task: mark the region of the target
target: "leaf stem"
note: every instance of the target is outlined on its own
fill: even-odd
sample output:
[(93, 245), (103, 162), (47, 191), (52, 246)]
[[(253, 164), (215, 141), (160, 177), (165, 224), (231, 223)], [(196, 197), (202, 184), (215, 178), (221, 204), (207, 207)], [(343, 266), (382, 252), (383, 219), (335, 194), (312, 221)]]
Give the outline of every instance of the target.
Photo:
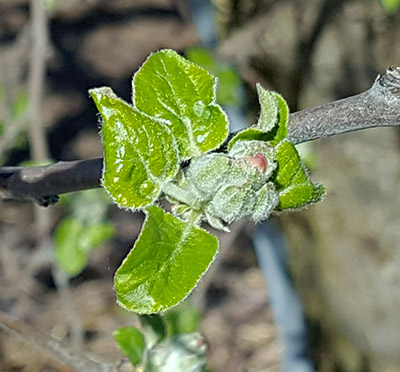
[(185, 220), (190, 227), (195, 226), (200, 224), (202, 215), (202, 212), (198, 210), (192, 209), (189, 214), (187, 218)]
[(177, 200), (178, 201), (187, 205), (192, 206), (193, 204), (194, 199), (193, 198), (188, 191), (177, 185), (173, 183), (169, 182), (163, 185), (162, 190), (166, 195)]

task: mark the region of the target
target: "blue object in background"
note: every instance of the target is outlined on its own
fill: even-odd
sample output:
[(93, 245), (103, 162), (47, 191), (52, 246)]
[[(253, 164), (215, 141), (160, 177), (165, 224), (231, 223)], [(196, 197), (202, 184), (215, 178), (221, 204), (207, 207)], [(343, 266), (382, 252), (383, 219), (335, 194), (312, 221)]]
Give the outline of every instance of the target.
[(213, 6), (209, 0), (189, 0), (189, 4), (193, 22), (196, 28), (198, 34), (203, 44), (207, 47), (211, 49), (215, 48), (217, 44), (218, 40), (216, 25), (214, 18), (215, 14)]
[(278, 224), (272, 218), (259, 225), (253, 239), (253, 244), (258, 260), (259, 265), (265, 277), (268, 284), (270, 300), (274, 314), (274, 318), (283, 346), (282, 372), (312, 372), (315, 370), (308, 356), (308, 338), (302, 303), (294, 287), (287, 267), (288, 251), (285, 239)]

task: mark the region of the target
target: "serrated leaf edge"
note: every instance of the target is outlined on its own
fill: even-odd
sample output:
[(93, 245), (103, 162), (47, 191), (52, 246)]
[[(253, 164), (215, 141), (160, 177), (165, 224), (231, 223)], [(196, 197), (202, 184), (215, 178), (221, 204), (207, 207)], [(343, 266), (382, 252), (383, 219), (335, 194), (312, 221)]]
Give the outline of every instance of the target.
[[(177, 160), (175, 167), (174, 177), (166, 181), (160, 182), (158, 177), (154, 176), (150, 170), (147, 163), (143, 159), (139, 151), (133, 146), (135, 152), (145, 168), (149, 180), (158, 185), (159, 189), (158, 195), (150, 202), (140, 207), (127, 207), (120, 204), (108, 190), (108, 189), (104, 183), (105, 174), (107, 171), (105, 156), (104, 155), (103, 161), (102, 174), (100, 180), (100, 185), (106, 192), (113, 202), (121, 209), (129, 211), (140, 211), (154, 204), (154, 203), (162, 192), (162, 189), (165, 184), (171, 182), (178, 174), (180, 167), (180, 162), (179, 151), (176, 139), (172, 131), (169, 127), (169, 121), (165, 119), (152, 116), (136, 108), (136, 107), (115, 94), (111, 88), (107, 87), (91, 88), (89, 92), (104, 88), (110, 89), (110, 93), (114, 96), (109, 98), (111, 98), (119, 101), (126, 105), (133, 110), (146, 117), (161, 124), (166, 131), (168, 131), (171, 136), (172, 142), (171, 144), (175, 151)], [(100, 134), (102, 144), (105, 149), (102, 131), (103, 126), (105, 122), (99, 109), (100, 127)], [(166, 171), (164, 168), (163, 175)], [(135, 128), (131, 129), (135, 132)]]
[[(219, 253), (219, 241), (217, 237), (201, 227), (196, 225), (190, 224), (178, 217), (172, 214), (167, 212), (159, 206), (154, 204), (153, 206), (161, 209), (164, 213), (168, 214), (181, 221), (186, 225), (185, 229), (179, 242), (182, 243), (189, 233), (191, 228), (197, 228), (205, 232), (214, 238), (217, 244), (217, 249), (206, 269), (205, 269), (197, 280), (195, 284), (181, 300), (175, 304), (171, 306), (161, 310), (152, 313), (144, 312), (140, 312), (132, 309), (126, 306), (120, 302), (118, 294), (114, 284), (113, 288), (117, 294), (117, 304), (128, 311), (136, 313), (142, 315), (159, 314), (167, 311), (178, 305), (187, 299), (199, 284), (201, 280), (208, 271), (211, 266), (216, 259)], [(120, 267), (122, 267), (127, 260), (129, 255), (131, 251), (135, 249), (136, 242), (140, 239), (143, 233), (146, 223), (149, 218), (150, 213), (147, 207), (144, 211), (145, 215), (145, 219), (142, 226), (141, 230), (131, 250), (124, 259), (115, 273), (114, 279)], [(165, 264), (163, 262), (163, 267)]]
[[(158, 53), (163, 52), (171, 53), (175, 54), (186, 63), (193, 64), (207, 74), (212, 80), (212, 93), (211, 102), (206, 106), (211, 107), (216, 107), (222, 114), (224, 118), (225, 126), (224, 130), (225, 134), (224, 138), (226, 139), (229, 133), (230, 126), (229, 123), (229, 119), (226, 113), (217, 102), (217, 89), (218, 79), (204, 68), (196, 63), (184, 58), (174, 51), (170, 49), (161, 49), (152, 53), (147, 57), (134, 74), (132, 78), (132, 99), (133, 107), (142, 112), (136, 108), (136, 92), (135, 79), (143, 67), (151, 57)], [(188, 158), (185, 157), (181, 160), (188, 160), (194, 157), (200, 156), (204, 154), (212, 151), (220, 147), (224, 141), (212, 148), (211, 148), (204, 153), (200, 148), (195, 140), (192, 128), (189, 128), (186, 122), (181, 119), (178, 114), (173, 111), (170, 107), (166, 107), (164, 103), (160, 101), (161, 104), (179, 120), (182, 122), (186, 129), (190, 144), (190, 149), (198, 150)], [(196, 83), (192, 80), (192, 76), (190, 74), (186, 76), (191, 80), (194, 87), (197, 89)], [(171, 125), (170, 121), (166, 119), (162, 119), (167, 125)], [(165, 71), (164, 61), (160, 60)], [(170, 85), (168, 78), (167, 80), (168, 85)], [(172, 88), (171, 86), (171, 91), (175, 91)], [(147, 115), (149, 116), (153, 118), (153, 116)], [(177, 144), (178, 141), (175, 139)]]
[[(296, 187), (301, 186), (311, 186), (313, 187), (315, 196), (310, 200), (309, 200), (303, 204), (299, 205), (299, 206), (287, 208), (280, 208), (278, 203), (276, 211), (278, 212), (289, 211), (296, 211), (307, 208), (308, 205), (316, 203), (323, 200), (325, 198), (326, 194), (326, 189), (324, 185), (317, 183), (312, 183), (309, 179), (309, 182), (295, 184), (283, 189), (279, 192), (279, 199), (282, 194), (285, 194), (289, 192)], [(316, 194), (317, 190), (323, 188), (323, 192), (319, 195)]]

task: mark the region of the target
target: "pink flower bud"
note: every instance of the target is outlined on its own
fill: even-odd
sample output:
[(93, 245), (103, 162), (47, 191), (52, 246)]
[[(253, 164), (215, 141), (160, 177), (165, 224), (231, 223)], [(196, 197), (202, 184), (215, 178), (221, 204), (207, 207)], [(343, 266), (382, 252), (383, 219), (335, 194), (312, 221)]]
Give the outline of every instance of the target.
[(268, 163), (266, 158), (262, 153), (258, 153), (254, 155), (245, 158), (251, 163), (251, 165), (256, 167), (259, 168), (260, 171), (264, 172), (266, 171), (268, 167)]

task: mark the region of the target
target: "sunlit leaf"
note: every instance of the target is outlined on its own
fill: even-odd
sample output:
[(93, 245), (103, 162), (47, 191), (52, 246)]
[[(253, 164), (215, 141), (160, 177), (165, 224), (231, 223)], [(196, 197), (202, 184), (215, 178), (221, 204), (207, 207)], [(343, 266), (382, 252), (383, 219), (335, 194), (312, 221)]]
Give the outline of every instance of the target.
[(172, 180), (179, 170), (179, 160), (175, 140), (171, 131), (165, 123), (148, 116), (138, 111), (115, 95), (110, 88), (98, 88), (90, 91), (104, 122), (102, 129), (104, 148), (104, 166), (102, 182), (107, 191), (119, 206), (127, 208), (142, 208), (154, 202), (159, 196), (163, 183)]
[(259, 84), (257, 84), (257, 89), (261, 110), (257, 124), (238, 133), (231, 139), (228, 145), (228, 149), (231, 149), (234, 144), (239, 140), (243, 140), (247, 141), (256, 140), (267, 141), (271, 146), (275, 146), (287, 136), (287, 125), (289, 117), (289, 109), (286, 102), (278, 93), (266, 90)]
[(322, 199), (325, 193), (325, 188), (321, 185), (312, 183), (309, 178), (302, 162), (294, 145), (288, 141), (285, 140), (280, 142), (276, 149), (276, 157), (277, 167), (274, 182), (279, 192), (279, 202), (278, 209), (283, 209), (299, 207), (311, 203), (316, 202)]
[(193, 226), (166, 212), (156, 205), (147, 208), (145, 222), (141, 233), (133, 248), (115, 274), (115, 287), (120, 305), (128, 310), (140, 313), (154, 313), (164, 311), (181, 302), (196, 285), (214, 259), (218, 248), (217, 238), (199, 227)]
[(245, 129), (236, 134), (230, 141), (228, 145), (228, 149), (229, 151), (238, 140), (249, 141), (256, 140), (265, 141), (269, 141), (273, 139), (274, 137), (274, 133), (270, 132), (265, 132), (259, 129), (254, 127), (250, 127), (250, 128)]
[(283, 141), (276, 149), (276, 161), (278, 165), (277, 169), (277, 173), (274, 182), (278, 190), (281, 189), (286, 188), (294, 184), (307, 183), (308, 181), (308, 177), (302, 163), (295, 146), (288, 141)]
[(166, 120), (178, 143), (180, 156), (184, 160), (203, 154), (220, 146), (228, 135), (229, 124), (226, 116), (222, 109), (216, 102), (216, 79), (204, 69), (188, 61), (171, 50), (162, 50), (150, 56), (135, 75), (133, 81), (133, 102), (138, 109), (152, 116)]
[(323, 185), (317, 184), (315, 185), (310, 182), (306, 183), (298, 184), (288, 187), (279, 194), (279, 202), (278, 209), (282, 210), (287, 209), (295, 208), (299, 207), (322, 200), (325, 194), (325, 189)]
[(272, 92), (273, 95), (278, 104), (278, 121), (277, 126), (275, 130), (275, 136), (270, 142), (271, 146), (275, 146), (287, 136), (287, 127), (289, 116), (289, 109), (287, 104), (283, 97), (276, 92)]
[(272, 131), (277, 123), (278, 119), (278, 103), (273, 92), (265, 89), (259, 84), (256, 85), (258, 96), (259, 102), (261, 110), (256, 127), (258, 129), (264, 132), (268, 132)]

